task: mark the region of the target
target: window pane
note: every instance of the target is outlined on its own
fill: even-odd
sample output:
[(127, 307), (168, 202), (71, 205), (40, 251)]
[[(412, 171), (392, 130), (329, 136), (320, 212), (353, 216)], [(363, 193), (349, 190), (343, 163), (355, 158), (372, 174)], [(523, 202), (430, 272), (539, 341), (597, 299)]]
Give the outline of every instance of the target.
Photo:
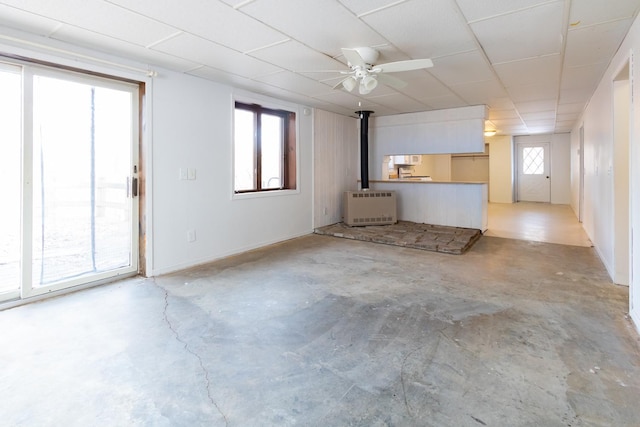
[(537, 175), (544, 174), (544, 147), (523, 147), (523, 173), (526, 175)]
[(50, 284), (76, 277), (131, 265), (131, 205), (127, 190), (127, 178), (131, 171), (132, 97), (130, 92), (98, 87), (65, 80), (36, 76), (34, 80), (33, 203), (33, 286)]
[(0, 69), (0, 115), (1, 119), (0, 134), (0, 198), (2, 205), (0, 212), (0, 293), (7, 291), (15, 291), (19, 289), (20, 283), (20, 254), (21, 178), (21, 73), (20, 69), (16, 67), (15, 71)]
[(280, 116), (263, 114), (261, 118), (262, 122), (261, 157), (261, 163), (262, 171), (261, 184), (263, 189), (268, 189), (281, 188), (282, 184), (282, 169), (281, 165), (283, 140), (283, 121)]
[(255, 121), (253, 112), (241, 109), (235, 109), (234, 149), (234, 190), (239, 191), (255, 189), (254, 141), (255, 133)]

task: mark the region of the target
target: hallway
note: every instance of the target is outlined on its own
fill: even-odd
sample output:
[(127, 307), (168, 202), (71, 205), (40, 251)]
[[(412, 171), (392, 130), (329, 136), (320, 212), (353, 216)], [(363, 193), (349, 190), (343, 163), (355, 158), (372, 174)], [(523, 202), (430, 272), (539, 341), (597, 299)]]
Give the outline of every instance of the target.
[(520, 202), (511, 204), (489, 203), (488, 210), (488, 229), (483, 235), (489, 236), (560, 244), (576, 246), (591, 247), (592, 244), (570, 206), (544, 203)]

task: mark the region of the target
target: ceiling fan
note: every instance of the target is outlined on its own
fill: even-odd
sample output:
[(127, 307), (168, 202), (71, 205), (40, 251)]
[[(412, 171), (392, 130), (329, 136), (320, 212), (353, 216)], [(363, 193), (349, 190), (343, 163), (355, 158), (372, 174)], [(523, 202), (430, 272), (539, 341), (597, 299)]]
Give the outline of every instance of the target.
[(359, 47), (357, 48), (341, 48), (343, 54), (347, 60), (351, 71), (339, 71), (343, 74), (349, 75), (332, 87), (335, 89), (341, 86), (349, 92), (353, 91), (358, 85), (360, 94), (365, 95), (369, 93), (376, 88), (379, 82), (398, 89), (405, 87), (407, 83), (400, 79), (385, 73), (390, 73), (408, 71), (432, 67), (433, 63), (431, 59), (423, 59), (407, 60), (374, 65), (379, 55), (378, 51), (369, 47)]

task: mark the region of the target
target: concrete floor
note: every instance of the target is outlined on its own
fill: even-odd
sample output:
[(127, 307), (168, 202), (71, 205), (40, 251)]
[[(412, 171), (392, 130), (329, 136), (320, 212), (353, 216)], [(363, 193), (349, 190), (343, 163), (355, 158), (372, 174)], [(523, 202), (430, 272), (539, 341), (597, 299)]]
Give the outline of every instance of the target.
[(128, 280), (0, 312), (0, 424), (10, 426), (470, 426), (637, 426), (640, 422), (640, 339), (627, 317), (628, 289), (612, 285), (592, 248), (483, 237), (465, 255), (457, 256), (316, 235), (311, 235), (197, 268), (157, 278)]

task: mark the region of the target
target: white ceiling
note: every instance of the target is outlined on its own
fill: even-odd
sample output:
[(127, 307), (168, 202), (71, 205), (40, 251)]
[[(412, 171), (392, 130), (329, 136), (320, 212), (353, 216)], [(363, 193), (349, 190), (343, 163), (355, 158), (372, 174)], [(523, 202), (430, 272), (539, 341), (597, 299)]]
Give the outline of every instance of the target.
[[(374, 110), (377, 116), (483, 104), (489, 105), (490, 120), (486, 127), (494, 127), (502, 134), (528, 134), (570, 131), (627, 32), (640, 7), (639, 0), (257, 0), (0, 0), (0, 34), (15, 29), (159, 66), (346, 115), (360, 109)], [(431, 57), (434, 68), (394, 74), (410, 84), (401, 91), (380, 85), (367, 96), (332, 89), (342, 75), (318, 70), (347, 70), (340, 48), (370, 46), (381, 51), (378, 63)]]

